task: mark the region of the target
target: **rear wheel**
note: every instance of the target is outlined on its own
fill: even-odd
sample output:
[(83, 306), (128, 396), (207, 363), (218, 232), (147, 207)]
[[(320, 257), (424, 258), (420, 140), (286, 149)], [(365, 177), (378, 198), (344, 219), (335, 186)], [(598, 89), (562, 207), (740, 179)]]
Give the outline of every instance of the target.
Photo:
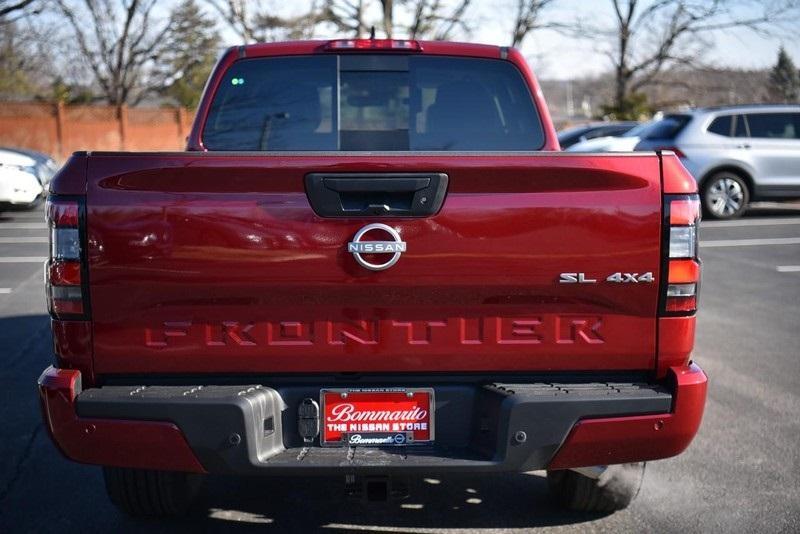
[(103, 471), (107, 493), (112, 503), (130, 515), (135, 516), (174, 516), (183, 514), (191, 504), (199, 491), (202, 480), (202, 475), (190, 473), (146, 470), (112, 467), (104, 467)]
[(744, 179), (737, 174), (729, 171), (722, 171), (712, 175), (704, 181), (702, 192), (702, 201), (705, 215), (714, 219), (731, 219), (739, 217), (745, 212), (750, 196), (748, 187)]
[(551, 492), (561, 505), (571, 510), (586, 512), (612, 512), (626, 508), (638, 494), (644, 477), (645, 462), (609, 466), (597, 478), (584, 475), (571, 470), (547, 471), (548, 484)]

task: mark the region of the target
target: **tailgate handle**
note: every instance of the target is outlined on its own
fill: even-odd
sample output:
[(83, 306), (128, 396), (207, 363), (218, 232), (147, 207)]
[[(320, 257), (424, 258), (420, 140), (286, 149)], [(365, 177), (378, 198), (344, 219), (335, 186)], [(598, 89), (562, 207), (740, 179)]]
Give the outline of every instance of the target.
[(447, 190), (448, 176), (443, 173), (386, 173), (342, 174), (312, 173), (306, 176), (306, 191), (312, 207), (317, 214), (324, 217), (356, 217), (361, 216), (422, 217), (436, 214), (441, 207)]
[(430, 186), (430, 178), (376, 178), (372, 179), (356, 178), (337, 178), (329, 177), (323, 179), (324, 186), (333, 191), (340, 193), (364, 193), (368, 192), (413, 193)]

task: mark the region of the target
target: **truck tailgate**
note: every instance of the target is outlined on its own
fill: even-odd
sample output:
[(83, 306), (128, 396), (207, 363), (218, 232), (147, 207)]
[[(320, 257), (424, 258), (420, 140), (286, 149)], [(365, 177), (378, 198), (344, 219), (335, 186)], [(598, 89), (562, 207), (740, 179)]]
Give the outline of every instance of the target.
[[(661, 240), (660, 159), (654, 154), (575, 155), (554, 153), (498, 154), (371, 154), (359, 155), (196, 153), (151, 154), (93, 153), (88, 159), (87, 222), (95, 371), (101, 374), (169, 373), (400, 372), (607, 370), (654, 369)], [(441, 210), (432, 216), (323, 218), (313, 212), (303, 183), (308, 173), (388, 173), (446, 173), (450, 184)], [(361, 267), (347, 249), (358, 229), (375, 222), (387, 224), (398, 232), (408, 247), (394, 267), (378, 272)], [(605, 278), (616, 273), (653, 273), (653, 282), (610, 283)], [(560, 273), (581, 273), (597, 283), (560, 283)]]

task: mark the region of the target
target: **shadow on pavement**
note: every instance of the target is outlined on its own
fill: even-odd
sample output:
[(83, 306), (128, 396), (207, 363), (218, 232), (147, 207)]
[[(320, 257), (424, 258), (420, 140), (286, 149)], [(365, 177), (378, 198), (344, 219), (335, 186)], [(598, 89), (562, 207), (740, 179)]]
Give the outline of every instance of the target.
[(400, 532), (457, 528), (464, 529), (532, 528), (546, 526), (571, 525), (599, 519), (604, 515), (570, 513), (559, 509), (549, 496), (543, 474), (477, 475), (473, 478), (453, 477), (409, 480), (410, 492), (409, 498), (381, 503), (369, 503), (344, 496), (343, 478), (255, 478), (211, 477), (206, 482), (206, 489), (188, 517), (163, 523), (139, 520), (132, 521), (139, 528), (160, 526), (173, 530), (251, 531), (267, 528), (290, 532), (311, 532), (321, 530), (393, 531)]
[[(34, 206), (24, 206), (5, 204), (0, 204), (0, 220), (8, 220), (12, 219), (13, 214), (36, 213), (44, 204), (44, 200), (40, 199)], [(42, 221), (44, 223), (44, 215)]]
[(800, 215), (800, 202), (787, 202), (783, 203), (771, 202), (756, 202), (751, 204), (743, 216), (744, 219), (751, 217), (795, 217)]

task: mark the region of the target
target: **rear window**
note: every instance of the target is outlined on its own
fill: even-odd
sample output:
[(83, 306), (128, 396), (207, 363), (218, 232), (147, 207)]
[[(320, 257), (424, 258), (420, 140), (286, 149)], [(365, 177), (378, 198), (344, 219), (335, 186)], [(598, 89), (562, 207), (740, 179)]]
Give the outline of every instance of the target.
[(367, 55), (278, 57), (238, 60), (227, 71), (213, 99), (203, 134), (204, 145), (210, 150), (289, 151), (455, 151), (539, 150), (544, 144), (544, 134), (532, 98), (520, 73), (511, 63), (498, 60), (426, 56)]
[(647, 124), (633, 130), (629, 131), (627, 135), (637, 135), (643, 140), (652, 140), (657, 139), (670, 140), (675, 138), (691, 120), (691, 116), (687, 115), (667, 115), (660, 120)]

